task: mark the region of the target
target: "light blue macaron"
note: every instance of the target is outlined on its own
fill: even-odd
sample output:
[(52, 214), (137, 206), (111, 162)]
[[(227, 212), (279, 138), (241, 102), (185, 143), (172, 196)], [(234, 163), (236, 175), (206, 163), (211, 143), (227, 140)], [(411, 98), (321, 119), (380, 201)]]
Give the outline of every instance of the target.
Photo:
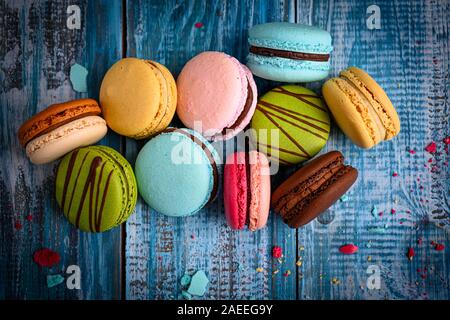
[(135, 172), (139, 193), (149, 206), (160, 213), (170, 216), (188, 216), (196, 213), (208, 203), (214, 200), (218, 190), (220, 173), (218, 167), (219, 160), (217, 152), (208, 141), (195, 131), (188, 129), (181, 129), (169, 128), (158, 135), (149, 140), (138, 154), (135, 165)]
[(249, 31), (249, 38), (250, 52), (247, 58), (247, 65), (251, 70), (253, 74), (265, 79), (284, 82), (309, 82), (321, 80), (327, 77), (330, 69), (330, 61), (329, 56), (333, 48), (331, 42), (331, 35), (325, 30), (312, 26), (298, 24), (285, 22), (276, 22), (263, 24), (253, 26)]

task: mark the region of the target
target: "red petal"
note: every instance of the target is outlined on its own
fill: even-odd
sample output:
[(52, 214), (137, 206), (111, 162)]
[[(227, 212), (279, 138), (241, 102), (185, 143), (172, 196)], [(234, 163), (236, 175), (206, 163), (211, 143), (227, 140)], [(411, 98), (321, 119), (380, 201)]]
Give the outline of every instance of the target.
[(346, 244), (348, 245), (344, 245), (339, 248), (339, 251), (344, 254), (352, 254), (358, 251), (358, 246), (357, 246), (353, 244)]

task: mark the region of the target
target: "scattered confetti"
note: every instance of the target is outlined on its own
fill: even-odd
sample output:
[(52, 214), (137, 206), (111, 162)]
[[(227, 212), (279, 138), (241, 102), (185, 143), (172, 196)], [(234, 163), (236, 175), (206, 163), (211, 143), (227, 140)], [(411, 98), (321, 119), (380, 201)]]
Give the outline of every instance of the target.
[(370, 255), (367, 257), (367, 261), (370, 261), (368, 262), (372, 261), (372, 257)]
[(17, 231), (18, 230), (22, 229), (22, 225), (20, 221), (16, 221), (14, 225), (14, 227)]
[(25, 219), (30, 222), (31, 222), (33, 218), (31, 214), (28, 214)]
[(73, 90), (77, 92), (87, 92), (87, 80), (88, 70), (84, 67), (80, 65), (75, 63), (75, 64), (71, 66), (70, 73), (70, 82), (71, 80)]
[(64, 281), (64, 277), (58, 274), (59, 275), (47, 275), (47, 287), (50, 288), (56, 286), (60, 284)]
[(348, 195), (344, 194), (340, 199), (341, 202), (347, 202), (349, 198)]
[(299, 249), (300, 251), (304, 251), (305, 249), (305, 247), (304, 246), (300, 246)]
[(261, 267), (257, 267), (259, 268), (256, 268), (256, 272), (259, 273), (263, 272), (265, 270)]
[(282, 248), (278, 246), (274, 246), (272, 249), (272, 257), (278, 259), (280, 259), (282, 256), (283, 255)]
[(185, 274), (181, 277), (180, 282), (182, 286), (188, 286), (191, 282), (191, 276), (187, 274)]
[(192, 237), (190, 238), (194, 240), (195, 239), (195, 235), (193, 233), (190, 237)]
[(296, 262), (296, 266), (301, 267), (302, 266), (302, 262), (303, 261), (299, 260)]
[(449, 145), (450, 143), (450, 136), (445, 137), (443, 140), (443, 142), (445, 145)]
[(279, 273), (279, 269), (275, 269), (272, 273), (274, 275), (278, 274)]
[(398, 173), (397, 172), (393, 172), (392, 175), (393, 177), (397, 177), (398, 175)]
[(433, 154), (436, 152), (437, 148), (436, 143), (434, 142), (429, 143), (425, 148), (425, 152), (426, 151), (430, 153)]
[(413, 248), (411, 247), (409, 248), (408, 249), (407, 253), (407, 257), (411, 262), (414, 256), (415, 256), (415, 252)]
[(339, 285), (341, 283), (340, 280), (335, 277), (333, 277), (331, 281), (331, 283), (335, 285)]
[(205, 25), (201, 22), (198, 22), (194, 24), (195, 28), (201, 28)]
[(193, 275), (188, 289), (187, 292), (192, 295), (198, 296), (202, 296), (206, 293), (206, 288), (209, 282), (209, 280), (203, 270), (199, 270)]
[(446, 247), (442, 244), (436, 243), (435, 246), (435, 250), (438, 251), (443, 251), (445, 248)]
[(284, 277), (289, 277), (287, 276), (291, 275), (291, 271), (290, 270), (286, 270), (283, 274)]
[(393, 207), (391, 210), (391, 214), (395, 214), (396, 212), (396, 211)]
[(339, 248), (339, 251), (344, 254), (353, 254), (357, 252), (358, 251), (358, 247), (356, 245), (352, 244), (346, 244), (348, 245), (344, 245)]
[(377, 214), (381, 217), (383, 216), (383, 211), (381, 211)]
[(415, 150), (411, 149), (407, 151), (409, 152), (409, 153), (414, 155), (416, 152)]
[(420, 238), (417, 240), (417, 244), (420, 245), (421, 245), (423, 241), (422, 238)]
[(33, 256), (34, 262), (38, 264), (39, 266), (44, 267), (51, 267), (59, 263), (61, 258), (60, 259), (60, 255), (56, 252), (50, 249), (46, 248), (45, 248), (35, 252)]

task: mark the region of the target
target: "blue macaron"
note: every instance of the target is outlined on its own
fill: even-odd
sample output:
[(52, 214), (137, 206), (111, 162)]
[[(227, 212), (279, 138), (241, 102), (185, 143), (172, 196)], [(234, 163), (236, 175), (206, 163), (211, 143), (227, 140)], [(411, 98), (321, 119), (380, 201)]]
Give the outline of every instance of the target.
[(135, 165), (135, 172), (139, 193), (149, 206), (160, 213), (170, 216), (188, 216), (196, 213), (215, 198), (217, 193), (220, 174), (218, 165), (219, 161), (218, 155), (212, 145), (194, 130), (169, 128), (158, 135), (149, 140), (138, 154)]
[(249, 37), (248, 41), (250, 46), (247, 61), (247, 65), (251, 70), (253, 74), (262, 78), (270, 80), (286, 82), (310, 82), (324, 79), (328, 76), (330, 65), (330, 54), (332, 50), (331, 35), (325, 30), (312, 26), (298, 24), (285, 22), (276, 22), (263, 24), (253, 26), (249, 31)]

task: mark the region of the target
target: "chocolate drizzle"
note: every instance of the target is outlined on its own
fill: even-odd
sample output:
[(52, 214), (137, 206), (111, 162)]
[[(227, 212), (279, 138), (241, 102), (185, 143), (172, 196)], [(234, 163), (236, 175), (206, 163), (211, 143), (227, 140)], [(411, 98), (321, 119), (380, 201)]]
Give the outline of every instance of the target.
[(274, 57), (278, 57), (296, 60), (303, 60), (310, 61), (325, 62), (329, 60), (330, 55), (328, 54), (307, 53), (282, 50), (277, 49), (260, 47), (254, 46), (250, 46), (249, 51), (254, 54), (263, 56)]
[[(79, 229), (80, 225), (80, 221), (86, 199), (88, 196), (88, 214), (89, 230), (93, 232), (100, 232), (103, 213), (111, 178), (113, 171), (110, 171), (106, 180), (100, 205), (99, 208), (99, 201), (100, 187), (103, 177), (104, 168), (106, 164), (101, 157), (97, 156), (92, 159), (89, 165), (89, 172), (84, 184), (78, 205), (74, 223)], [(68, 216), (70, 215), (72, 203), (76, 189), (80, 185), (78, 185), (80, 174), (86, 162), (89, 151), (84, 155), (77, 173), (71, 195), (67, 210), (65, 210), (69, 184), (73, 176), (75, 164), (79, 153), (78, 149), (72, 152), (67, 169), (64, 184), (61, 203), (61, 206)], [(100, 170), (97, 182), (97, 171), (100, 166)], [(95, 194), (95, 202), (94, 199), (94, 192)], [(97, 189), (95, 187), (97, 183)]]

